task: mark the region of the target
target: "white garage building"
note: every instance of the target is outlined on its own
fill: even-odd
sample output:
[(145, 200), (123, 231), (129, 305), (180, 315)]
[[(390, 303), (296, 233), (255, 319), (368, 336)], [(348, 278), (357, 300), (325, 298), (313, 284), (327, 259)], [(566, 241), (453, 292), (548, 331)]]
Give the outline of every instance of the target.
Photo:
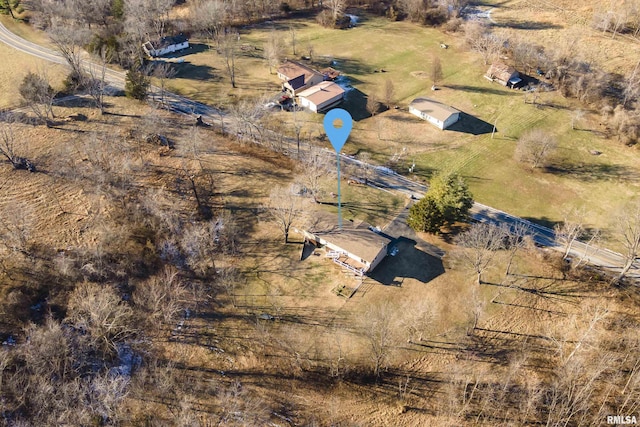
[(443, 130), (459, 120), (460, 111), (454, 108), (432, 99), (426, 98), (415, 98), (409, 105), (409, 112), (424, 120), (428, 121), (440, 129)]

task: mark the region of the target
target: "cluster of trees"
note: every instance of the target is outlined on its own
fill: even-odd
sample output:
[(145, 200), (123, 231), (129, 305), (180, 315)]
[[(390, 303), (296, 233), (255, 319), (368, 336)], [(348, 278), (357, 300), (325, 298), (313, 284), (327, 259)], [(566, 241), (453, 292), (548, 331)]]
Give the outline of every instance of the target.
[[(140, 165), (157, 147), (144, 143), (146, 134), (161, 128), (152, 111), (131, 132), (132, 140), (112, 134), (113, 123), (98, 131), (88, 132), (74, 141), (74, 154), (67, 157), (63, 151), (47, 160), (54, 186), (45, 192), (50, 210), (62, 209), (60, 214), (80, 217), (85, 232), (95, 233), (96, 239), (91, 242), (82, 240), (59, 253), (47, 242), (36, 240), (33, 232), (35, 213), (31, 205), (20, 202), (1, 205), (0, 258), (0, 313), (0, 337), (13, 343), (0, 346), (0, 415), (11, 425), (113, 425), (122, 420), (124, 401), (133, 394), (148, 397), (151, 389), (163, 400), (183, 384), (171, 383), (167, 389), (159, 387), (168, 370), (167, 361), (159, 360), (153, 339), (165, 336), (188, 311), (198, 312), (208, 300), (204, 293), (224, 286), (234, 274), (227, 274), (227, 267), (216, 266), (216, 260), (235, 256), (239, 231), (231, 214), (214, 203), (216, 179), (200, 158), (202, 136), (196, 127), (185, 139), (191, 147), (178, 168), (170, 190), (134, 186)], [(21, 124), (2, 122), (0, 151), (13, 159), (24, 150)], [(90, 207), (86, 214), (65, 209), (66, 201), (56, 197), (57, 189), (65, 186), (83, 188)], [(226, 386), (212, 391), (212, 396), (227, 394)], [(76, 156), (84, 158), (86, 162), (76, 162)]]
[(530, 75), (539, 71), (543, 73), (546, 79), (566, 97), (575, 98), (590, 108), (601, 112), (610, 133), (626, 144), (635, 144), (640, 136), (640, 128), (637, 124), (638, 112), (638, 97), (640, 93), (640, 77), (637, 67), (628, 75), (606, 72), (596, 66), (593, 61), (576, 55), (576, 47), (581, 41), (580, 34), (574, 33), (561, 44), (554, 47), (542, 47), (529, 40), (514, 38), (508, 39), (504, 36), (493, 31), (489, 24), (479, 21), (469, 21), (459, 26), (463, 29), (466, 43), (469, 48), (480, 53), (487, 65), (502, 56), (509, 56), (518, 70)]
[(603, 31), (605, 33), (610, 33), (613, 39), (619, 34), (627, 34), (637, 38), (640, 33), (640, 2), (637, 0), (627, 0), (613, 7), (608, 7), (602, 6), (597, 8), (594, 12), (592, 23), (593, 28)]

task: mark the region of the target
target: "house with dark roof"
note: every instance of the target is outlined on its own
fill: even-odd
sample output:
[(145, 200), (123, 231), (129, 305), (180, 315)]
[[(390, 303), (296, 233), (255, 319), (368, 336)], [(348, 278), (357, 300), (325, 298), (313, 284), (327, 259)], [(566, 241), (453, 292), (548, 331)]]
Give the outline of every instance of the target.
[(496, 62), (491, 65), (484, 77), (491, 81), (500, 83), (504, 86), (513, 87), (522, 81), (520, 78), (519, 73), (514, 67), (509, 66), (504, 63), (500, 62)]
[(409, 112), (414, 115), (433, 124), (440, 129), (443, 130), (459, 120), (460, 115), (460, 111), (436, 100), (427, 98), (420, 97), (413, 100), (409, 105)]
[(287, 61), (277, 69), (277, 75), (283, 82), (283, 89), (290, 93), (292, 96), (296, 96), (301, 92), (323, 81), (325, 77), (321, 73), (305, 65), (295, 61)]
[(189, 40), (182, 34), (174, 36), (169, 36), (153, 41), (148, 41), (142, 45), (144, 52), (152, 57), (157, 57), (176, 52), (185, 49), (189, 47)]
[(296, 228), (295, 231), (303, 235), (306, 241), (325, 249), (327, 257), (331, 258), (333, 262), (358, 276), (362, 276), (374, 270), (377, 265), (386, 257), (392, 239), (365, 222), (359, 221), (343, 221), (342, 227), (338, 227), (338, 219), (336, 215), (323, 212), (316, 212), (312, 221), (303, 229)]

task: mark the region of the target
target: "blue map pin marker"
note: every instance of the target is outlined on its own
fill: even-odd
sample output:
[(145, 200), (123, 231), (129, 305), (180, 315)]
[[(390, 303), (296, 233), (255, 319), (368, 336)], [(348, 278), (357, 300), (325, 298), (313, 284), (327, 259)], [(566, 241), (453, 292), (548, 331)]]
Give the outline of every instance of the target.
[[(349, 112), (343, 109), (333, 109), (326, 113), (323, 123), (325, 131), (336, 153), (340, 153), (340, 152), (347, 140), (352, 129), (353, 121)], [(334, 123), (338, 120), (342, 121), (342, 126), (338, 128)]]

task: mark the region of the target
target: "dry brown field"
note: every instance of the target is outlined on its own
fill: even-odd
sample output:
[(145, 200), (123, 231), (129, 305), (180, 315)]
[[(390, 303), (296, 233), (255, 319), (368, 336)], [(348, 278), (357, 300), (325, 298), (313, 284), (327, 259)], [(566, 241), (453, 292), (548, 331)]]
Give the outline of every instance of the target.
[[(500, 254), (479, 286), (447, 238), (406, 233), (398, 255), (387, 258), (371, 278), (367, 278), (350, 300), (332, 292), (337, 285), (356, 285), (323, 255), (300, 261), (299, 237), (288, 245), (261, 209), (274, 185), (287, 185), (300, 171), (288, 157), (222, 138), (209, 129), (197, 129), (180, 117), (120, 98), (109, 98), (108, 113), (102, 116), (88, 106), (55, 107), (60, 121), (55, 128), (16, 126), (21, 153), (35, 161), (40, 172), (15, 171), (5, 162), (0, 169), (0, 207), (5, 223), (28, 229), (27, 240), (39, 246), (42, 257), (26, 275), (0, 275), (3, 310), (9, 310), (15, 301), (22, 301), (23, 321), (33, 314), (28, 307), (41, 302), (58, 317), (73, 284), (42, 289), (46, 268), (59, 268), (76, 253), (100, 254), (114, 263), (114, 275), (134, 286), (145, 276), (159, 274), (150, 264), (141, 271), (137, 259), (160, 251), (144, 227), (136, 206), (148, 204), (171, 220), (194, 224), (202, 222), (188, 179), (191, 174), (203, 189), (211, 179), (215, 184), (208, 200), (213, 213), (230, 212), (241, 234), (236, 254), (210, 253), (217, 269), (233, 265), (242, 273), (231, 291), (216, 286), (213, 278), (207, 294), (188, 301), (189, 315), (159, 326), (146, 340), (146, 352), (153, 351), (166, 367), (140, 366), (118, 416), (125, 424), (170, 423), (187, 413), (205, 425), (235, 411), (252, 420), (248, 424), (377, 426), (454, 425), (502, 425), (545, 422), (548, 412), (559, 421), (567, 396), (559, 378), (568, 379), (590, 405), (583, 417), (595, 425), (604, 413), (615, 412), (623, 399), (616, 394), (633, 375), (633, 350), (638, 323), (636, 291), (616, 289), (587, 276), (575, 277), (557, 271), (553, 255), (532, 246), (519, 252), (509, 277), (504, 276), (506, 254)], [(151, 130), (165, 134), (176, 145), (174, 150), (164, 151), (138, 138)], [(384, 227), (407, 202), (400, 198), (373, 216)], [(384, 360), (379, 377), (370, 374), (377, 342), (383, 342)], [(352, 189), (344, 197), (369, 197), (372, 204), (383, 205), (389, 198)], [(3, 322), (1, 332), (22, 339), (19, 319)], [(162, 387), (145, 388), (145, 381), (161, 381)], [(592, 379), (593, 393), (587, 393), (584, 382)], [(550, 410), (548, 400), (557, 396), (557, 407)], [(634, 378), (629, 393), (639, 392)], [(434, 250), (447, 253), (441, 261)], [(355, 215), (373, 215), (365, 210)]]

